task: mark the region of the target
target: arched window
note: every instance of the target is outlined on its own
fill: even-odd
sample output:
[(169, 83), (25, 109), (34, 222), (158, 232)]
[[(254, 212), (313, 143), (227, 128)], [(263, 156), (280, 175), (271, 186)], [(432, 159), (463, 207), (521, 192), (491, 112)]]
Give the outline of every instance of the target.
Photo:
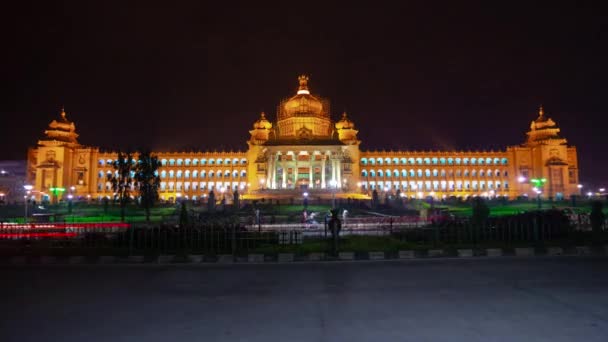
[(432, 164), (435, 165), (439, 164), (438, 163), (438, 158), (434, 157), (430, 160), (432, 160)]
[(224, 164), (227, 165), (231, 165), (231, 160), (228, 158), (227, 157), (224, 161)]
[(469, 177), (469, 170), (464, 170), (464, 177)]
[(492, 177), (493, 175), (493, 173), (491, 169), (488, 169), (486, 173), (486, 174), (488, 177)]
[(461, 170), (457, 170), (456, 173), (456, 177), (461, 177), (462, 173)]
[(199, 160), (197, 159), (193, 159), (192, 161), (192, 165), (194, 166), (198, 166)]
[(492, 161), (492, 158), (488, 158), (490, 157), (486, 158), (486, 162), (485, 160), (486, 165), (491, 165)]
[(506, 158), (502, 158), (501, 162), (503, 165), (507, 165), (508, 163), (508, 159)]
[(192, 177), (193, 179), (198, 177), (198, 170), (194, 170), (192, 173)]
[(479, 176), (482, 177), (484, 176), (484, 170), (480, 170), (479, 172)]
[(161, 165), (164, 166), (168, 165), (167, 164), (167, 160), (166, 159), (162, 159), (161, 161)]
[(454, 163), (454, 162), (453, 158), (448, 158), (447, 160), (447, 164), (449, 165), (453, 165)]
[(232, 173), (232, 177), (234, 178), (238, 178), (238, 171), (236, 170), (235, 169)]
[(236, 158), (234, 158), (233, 161), (233, 165), (238, 165), (239, 164), (239, 160)]
[(378, 170), (378, 177), (383, 177), (384, 175), (383, 170)]
[(477, 165), (477, 159), (475, 158), (471, 158), (470, 160), (470, 164), (473, 165)]
[(418, 157), (420, 158), (416, 158), (416, 163), (417, 165), (421, 165), (423, 164), (422, 159), (423, 158)]
[(362, 177), (367, 177), (368, 173), (367, 170), (362, 170)]
[(206, 171), (202, 170), (200, 172), (200, 178), (203, 179), (206, 177)]
[[(214, 171), (210, 170), (212, 171), (209, 171), (208, 176), (210, 179), (214, 177), (215, 174)], [(202, 177), (204, 175), (204, 171), (202, 171), (201, 173)]]
[(244, 170), (241, 171), (241, 176), (242, 178), (246, 177), (246, 171)]
[(219, 158), (216, 160), (216, 164), (219, 165), (223, 165), (223, 160)]
[(433, 169), (432, 172), (433, 177), (437, 177), (438, 175), (438, 171), (437, 169)]
[(425, 169), (425, 177), (430, 177), (431, 175), (431, 171), (429, 169)]
[(409, 173), (410, 177), (416, 177), (415, 171), (412, 169), (410, 169)]
[(403, 178), (407, 177), (407, 170), (403, 169), (402, 168), (401, 174)]
[(176, 174), (176, 176), (178, 179), (182, 177), (182, 170), (178, 170)]
[(401, 158), (400, 161), (401, 165), (406, 165), (407, 163), (407, 162), (406, 158)]
[(385, 164), (387, 165), (391, 165), (391, 159), (387, 157), (386, 159), (385, 157)]
[(241, 161), (241, 165), (246, 165), (247, 164), (247, 160), (244, 158), (242, 158)]
[(444, 158), (440, 158), (439, 161), (441, 165), (445, 165), (446, 163), (446, 159)]
[(104, 174), (103, 171), (99, 171), (98, 174), (98, 178), (104, 178)]
[(408, 162), (410, 165), (414, 165), (415, 164), (415, 160), (414, 158), (410, 158), (409, 157)]
[(500, 159), (498, 158), (494, 158), (493, 162), (494, 164), (495, 165), (499, 165), (500, 163)]
[(361, 164), (363, 165), (367, 165), (368, 163), (367, 158), (361, 158)]
[(447, 176), (446, 175), (446, 172), (443, 168), (440, 172), (440, 176), (443, 177)]
[(431, 163), (430, 158), (426, 157), (428, 158), (424, 158), (424, 162), (426, 165), (430, 165)]
[(399, 163), (399, 159), (397, 158), (393, 158), (393, 165), (398, 165)]
[(385, 172), (385, 176), (386, 178), (390, 178), (392, 174), (391, 170), (387, 169)]
[(461, 163), (461, 158), (455, 158), (455, 163), (456, 165), (460, 165)]
[(184, 174), (184, 177), (188, 179), (190, 178), (190, 171), (188, 170), (186, 170)]
[(394, 169), (393, 172), (393, 176), (395, 177), (399, 177), (399, 175), (400, 175), (398, 170), (396, 169)]
[(200, 160), (200, 164), (202, 165), (206, 165), (207, 163), (207, 159), (203, 158)]
[(379, 165), (383, 165), (383, 159), (381, 158), (377, 158), (377, 164)]
[(174, 178), (175, 176), (175, 172), (172, 170), (170, 170), (169, 173), (169, 178)]
[(507, 177), (508, 175), (508, 171), (505, 170), (503, 173), (504, 177)]
[(191, 164), (191, 159), (185, 159), (185, 166), (190, 166)]
[(169, 165), (171, 166), (175, 166), (175, 160), (174, 159), (170, 159), (169, 161)]
[(478, 165), (484, 165), (484, 158), (479, 158), (478, 161)]
[(215, 165), (215, 159), (212, 158), (208, 160), (208, 164), (211, 165)]
[(471, 175), (472, 177), (476, 177), (477, 175), (477, 171), (476, 170), (472, 170)]
[(222, 177), (222, 173), (221, 171), (217, 171), (216, 174), (216, 178), (221, 179)]
[(161, 178), (165, 178), (167, 177), (167, 173), (164, 169), (162, 172), (161, 170)]
[(371, 165), (375, 165), (375, 159), (374, 158), (370, 158), (369, 160), (369, 164)]
[(98, 162), (99, 167), (100, 166), (104, 166), (105, 165), (105, 161), (102, 159), (101, 158)]
[(106, 164), (111, 165), (112, 165), (112, 159), (107, 159)]
[(420, 178), (424, 177), (423, 176), (423, 171), (420, 169), (418, 169), (417, 172), (417, 176)]
[(463, 165), (469, 165), (469, 159), (468, 158), (464, 158), (463, 161)]
[(370, 177), (375, 178), (376, 176), (376, 172), (373, 170), (371, 170), (370, 173)]

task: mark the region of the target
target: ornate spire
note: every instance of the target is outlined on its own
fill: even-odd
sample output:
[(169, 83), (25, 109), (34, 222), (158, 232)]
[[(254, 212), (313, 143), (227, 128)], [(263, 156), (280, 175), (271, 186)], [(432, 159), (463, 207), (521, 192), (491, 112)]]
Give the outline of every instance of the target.
[(61, 116), (64, 121), (67, 121), (66, 114), (64, 106), (62, 106), (61, 109)]
[(297, 94), (299, 95), (302, 94), (310, 94), (307, 83), (308, 83), (309, 78), (305, 75), (302, 75), (298, 77), (299, 82), (299, 86)]
[(541, 104), (539, 108), (539, 118), (542, 118), (544, 116), (544, 112), (542, 104)]

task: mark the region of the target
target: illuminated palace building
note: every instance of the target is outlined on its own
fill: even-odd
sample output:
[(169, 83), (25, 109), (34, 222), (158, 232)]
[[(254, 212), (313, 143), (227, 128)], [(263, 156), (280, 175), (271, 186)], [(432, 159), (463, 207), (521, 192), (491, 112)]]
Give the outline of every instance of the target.
[[(519, 196), (567, 197), (578, 193), (578, 168), (576, 148), (568, 146), (555, 122), (546, 116), (541, 107), (536, 119), (532, 121), (524, 143), (496, 151), (362, 151), (354, 124), (344, 112), (338, 121), (332, 121), (329, 101), (310, 93), (307, 76), (300, 76), (298, 89), (295, 95), (280, 102), (273, 122), (262, 113), (249, 132), (248, 150), (238, 152), (155, 152), (162, 163), (159, 173), (161, 181), (160, 196), (167, 201), (179, 198), (204, 199), (212, 189), (216, 194), (238, 190), (244, 199), (261, 198), (288, 198), (301, 197), (305, 192), (314, 197), (368, 198), (374, 190), (410, 197), (427, 197), (506, 196), (512, 198)], [(70, 193), (76, 197), (97, 199), (114, 195), (106, 176), (114, 171), (111, 164), (118, 154), (102, 151), (97, 147), (84, 146), (78, 143), (75, 126), (62, 110), (61, 118), (50, 123), (43, 139), (28, 152), (28, 179), (34, 187), (34, 197), (52, 200), (64, 198)]]

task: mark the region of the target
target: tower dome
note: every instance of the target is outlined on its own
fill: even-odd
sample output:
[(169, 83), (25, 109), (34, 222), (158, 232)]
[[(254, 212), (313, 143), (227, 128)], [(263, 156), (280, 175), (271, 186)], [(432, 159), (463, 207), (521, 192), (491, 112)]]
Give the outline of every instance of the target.
[(278, 138), (297, 139), (305, 137), (308, 139), (323, 138), (330, 138), (331, 130), (331, 126), (329, 101), (316, 96), (312, 95), (308, 87), (308, 82), (309, 78), (304, 75), (298, 76), (299, 86), (295, 95), (281, 102), (279, 106), (277, 116)]
[(64, 108), (61, 108), (61, 121), (54, 120), (49, 124), (48, 128), (45, 132), (46, 139), (44, 140), (78, 145), (76, 129), (74, 123), (68, 120)]
[(347, 117), (347, 113), (345, 111), (342, 115), (342, 118), (335, 124), (335, 128), (338, 130), (345, 129), (353, 129), (354, 127), (354, 123)]
[(263, 111), (260, 115), (260, 118), (253, 124), (254, 129), (268, 129), (268, 130), (272, 128), (272, 123), (269, 121), (267, 119), (264, 112)]

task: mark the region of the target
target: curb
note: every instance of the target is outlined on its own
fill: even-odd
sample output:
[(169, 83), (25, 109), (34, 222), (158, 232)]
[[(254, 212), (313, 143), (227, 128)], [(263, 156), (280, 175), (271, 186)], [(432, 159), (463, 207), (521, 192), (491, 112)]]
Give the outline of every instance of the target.
[(59, 257), (53, 256), (28, 256), (20, 255), (4, 257), (0, 257), (0, 265), (22, 266), (31, 265), (114, 265), (118, 264), (135, 265), (141, 264), (145, 265), (208, 264), (252, 264), (267, 263), (265, 264), (332, 261), (368, 261), (454, 258), (467, 259), (495, 257), (536, 257), (549, 256), (553, 257), (562, 256), (608, 256), (608, 245), (597, 248), (593, 248), (589, 246), (576, 246), (566, 252), (564, 248), (557, 246), (549, 246), (544, 249), (544, 253), (539, 253), (533, 248), (529, 247), (525, 248), (519, 247), (513, 249), (512, 253), (507, 253), (502, 249), (489, 249), (483, 250), (459, 249), (450, 252), (442, 249), (434, 249), (417, 251), (413, 250), (401, 250), (396, 253), (387, 253), (380, 251), (374, 251), (363, 253), (345, 251), (339, 253), (336, 258), (319, 252), (300, 255), (292, 253), (280, 253), (273, 256), (261, 254), (250, 254), (239, 256), (235, 256), (231, 254), (222, 254), (214, 256), (207, 256), (200, 254), (182, 256), (168, 255), (160, 255), (156, 257), (146, 257), (142, 255), (136, 255), (120, 257), (107, 255), (94, 257), (82, 256)]

